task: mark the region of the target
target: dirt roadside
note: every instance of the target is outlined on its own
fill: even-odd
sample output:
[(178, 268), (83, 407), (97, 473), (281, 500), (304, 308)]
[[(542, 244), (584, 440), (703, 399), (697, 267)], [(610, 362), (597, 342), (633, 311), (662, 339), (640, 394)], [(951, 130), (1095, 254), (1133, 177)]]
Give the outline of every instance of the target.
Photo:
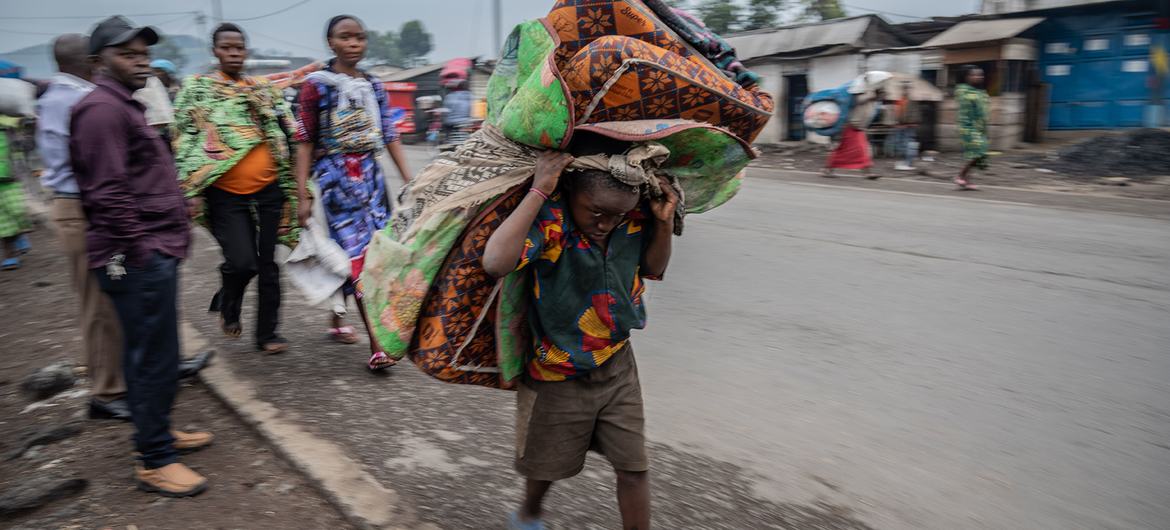
[[(1070, 169), (1070, 165), (1059, 160), (1057, 154), (1064, 145), (1055, 145), (993, 153), (988, 171), (974, 171), (972, 178), (976, 184), (1082, 195), (1164, 200), (1170, 200), (1170, 167), (1166, 167), (1166, 176), (1127, 177), (1113, 174), (1088, 174)], [(795, 142), (774, 146), (762, 146), (760, 156), (751, 167), (789, 171), (820, 172), (830, 151), (827, 146), (803, 142)], [(950, 182), (964, 165), (959, 153), (937, 153), (929, 160), (916, 160), (912, 171), (895, 170), (896, 159), (879, 157), (874, 160), (874, 172), (883, 179), (911, 180), (934, 182)], [(858, 173), (853, 171), (841, 171), (842, 174)]]
[[(61, 361), (80, 363), (75, 300), (69, 286), (65, 260), (49, 230), (43, 228), (31, 234), (33, 248), (20, 270), (0, 273), (0, 290), (6, 315), (0, 322), (0, 340), (4, 353), (0, 357), (0, 497), (43, 480), (83, 479), (88, 483), (81, 492), (17, 514), (0, 515), (0, 528), (41, 529), (49, 528), (90, 529), (118, 528), (155, 529), (180, 527), (218, 529), (249, 528), (350, 528), (337, 511), (198, 382), (182, 384), (176, 405), (173, 425), (181, 429), (214, 431), (218, 439), (212, 448), (184, 457), (183, 461), (211, 479), (211, 490), (196, 499), (167, 499), (138, 491), (133, 484), (129, 425), (118, 422), (84, 420), (88, 384), (81, 369), (74, 387), (43, 401), (36, 401), (21, 390), (21, 381), (34, 370)], [(12, 460), (28, 435), (67, 425), (79, 425), (81, 433), (30, 450)]]

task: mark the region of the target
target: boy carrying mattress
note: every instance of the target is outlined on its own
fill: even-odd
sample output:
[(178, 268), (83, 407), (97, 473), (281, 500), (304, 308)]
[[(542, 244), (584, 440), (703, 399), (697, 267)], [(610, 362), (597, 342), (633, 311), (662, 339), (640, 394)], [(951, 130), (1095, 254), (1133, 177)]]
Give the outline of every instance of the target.
[(535, 343), (518, 386), (516, 469), (527, 478), (525, 498), (519, 510), (510, 516), (511, 529), (541, 529), (542, 500), (554, 481), (570, 478), (582, 471), (588, 450), (604, 454), (615, 469), (623, 529), (648, 529), (650, 519), (648, 465), (644, 437), (643, 403), (634, 355), (629, 343), (630, 330), (644, 328), (643, 279), (660, 279), (669, 264), (678, 196), (664, 178), (657, 177), (664, 196), (642, 203), (642, 189), (619, 180), (606, 171), (593, 169), (564, 171), (574, 158), (567, 153), (543, 152), (538, 159), (533, 184), (526, 197), (488, 240), (482, 260), (485, 271), (497, 279), (518, 270), (533, 276), (533, 288), (528, 313)]

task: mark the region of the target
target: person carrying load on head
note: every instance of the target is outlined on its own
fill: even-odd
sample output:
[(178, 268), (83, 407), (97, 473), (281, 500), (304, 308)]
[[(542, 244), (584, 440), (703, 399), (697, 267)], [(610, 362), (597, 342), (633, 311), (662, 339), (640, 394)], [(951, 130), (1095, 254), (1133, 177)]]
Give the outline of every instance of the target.
[(618, 494), (624, 528), (649, 528), (649, 486), (641, 392), (629, 331), (645, 327), (644, 279), (661, 279), (669, 264), (679, 196), (665, 176), (655, 176), (661, 193), (657, 199), (642, 201), (644, 185), (633, 185), (602, 169), (564, 170), (575, 159), (566, 152), (545, 151), (538, 159), (533, 185), (518, 207), (489, 238), (482, 261), (488, 274), (499, 279), (515, 271), (532, 276), (528, 318), (534, 340), (518, 390), (516, 469), (527, 478), (525, 500), (513, 517), (513, 527), (535, 524), (540, 518), (542, 500), (553, 482), (574, 476), (582, 470), (588, 450), (595, 449), (606, 456), (617, 473)]

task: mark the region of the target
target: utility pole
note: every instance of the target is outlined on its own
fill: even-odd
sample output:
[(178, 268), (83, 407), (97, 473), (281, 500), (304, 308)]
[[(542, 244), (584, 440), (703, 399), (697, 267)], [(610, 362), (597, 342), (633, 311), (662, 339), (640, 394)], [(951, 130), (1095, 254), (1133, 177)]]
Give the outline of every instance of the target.
[(497, 59), (501, 59), (502, 47), (501, 6), (501, 0), (493, 0), (493, 39), (494, 47)]
[(208, 17), (205, 13), (201, 11), (193, 12), (195, 19), (197, 26), (198, 24), (200, 35), (200, 39), (204, 38), (209, 34), (207, 24)]
[(212, 0), (213, 20), (217, 25), (224, 21), (223, 16), (222, 4), (222, 0)]

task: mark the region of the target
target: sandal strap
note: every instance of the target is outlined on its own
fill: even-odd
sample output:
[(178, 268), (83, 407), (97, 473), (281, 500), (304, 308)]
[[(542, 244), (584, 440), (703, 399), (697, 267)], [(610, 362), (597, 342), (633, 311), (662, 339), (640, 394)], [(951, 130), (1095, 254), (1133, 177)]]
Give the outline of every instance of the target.
[(369, 368), (373, 369), (377, 368), (382, 364), (389, 361), (391, 359), (383, 352), (377, 352), (372, 354), (367, 364)]

